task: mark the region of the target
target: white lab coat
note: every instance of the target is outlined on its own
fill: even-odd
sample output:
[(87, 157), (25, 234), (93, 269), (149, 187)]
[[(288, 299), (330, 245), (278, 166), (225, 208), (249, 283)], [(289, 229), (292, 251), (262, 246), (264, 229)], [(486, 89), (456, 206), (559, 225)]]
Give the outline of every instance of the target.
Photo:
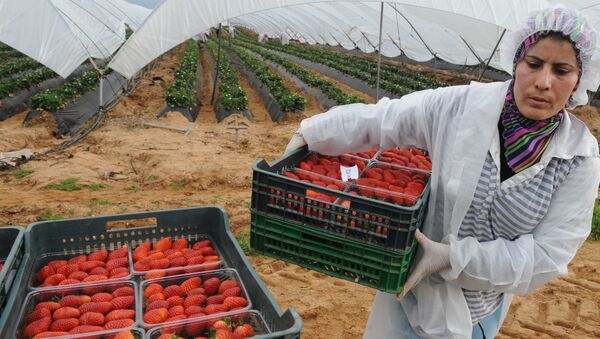
[(377, 145), (387, 149), (397, 146), (414, 146), (430, 150), (432, 162), (431, 189), (427, 215), (423, 227), (424, 234), (433, 240), (450, 244), (451, 268), (423, 280), (413, 291), (416, 297), (413, 301), (403, 300), (401, 304), (414, 330), (422, 336), (432, 338), (470, 338), (472, 329), (469, 310), (461, 289), (480, 290), (494, 289), (505, 293), (505, 313), (510, 303), (513, 293), (526, 293), (539, 287), (553, 278), (567, 273), (567, 265), (590, 233), (593, 208), (600, 179), (600, 160), (597, 141), (583, 123), (570, 114), (566, 114), (550, 144), (537, 164), (501, 183), (503, 188), (515, 185), (534, 176), (554, 157), (567, 158), (581, 156), (590, 157), (571, 172), (554, 195), (548, 213), (532, 234), (526, 234), (513, 241), (502, 239), (481, 243), (471, 237), (457, 241), (458, 230), (471, 203), (488, 150), (492, 152), (493, 158), (498, 159), (497, 125), (509, 84), (508, 81), (485, 84), (478, 83), (416, 92), (395, 100), (384, 98), (374, 105), (356, 104), (335, 107), (328, 112), (302, 121), (300, 130), (310, 149), (325, 154), (341, 154), (346, 152), (367, 150)]

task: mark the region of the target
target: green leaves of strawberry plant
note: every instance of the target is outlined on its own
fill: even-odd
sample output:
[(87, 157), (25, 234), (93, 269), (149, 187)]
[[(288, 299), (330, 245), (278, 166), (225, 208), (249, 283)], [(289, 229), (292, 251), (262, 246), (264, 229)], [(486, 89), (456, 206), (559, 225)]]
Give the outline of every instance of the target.
[(191, 39), (187, 44), (182, 60), (178, 69), (175, 74), (175, 82), (167, 89), (166, 102), (171, 109), (180, 108), (185, 108), (191, 111), (196, 104), (197, 90), (198, 66), (200, 56), (197, 44)]

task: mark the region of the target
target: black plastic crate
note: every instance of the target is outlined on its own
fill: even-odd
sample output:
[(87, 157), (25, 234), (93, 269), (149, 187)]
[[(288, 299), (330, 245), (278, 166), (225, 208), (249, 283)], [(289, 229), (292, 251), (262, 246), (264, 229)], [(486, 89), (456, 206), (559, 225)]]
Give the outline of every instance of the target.
[(260, 253), (338, 278), (357, 283), (389, 293), (396, 293), (401, 291), (408, 274), (417, 247), (416, 240), (412, 243), (408, 250), (402, 251), (384, 249), (380, 246), (368, 244), (325, 231), (300, 225), (269, 217), (262, 213), (253, 211), (251, 218), (251, 245), (253, 249)]
[[(321, 230), (328, 231), (347, 238), (377, 245), (387, 249), (406, 251), (412, 247), (415, 230), (421, 226), (426, 212), (430, 184), (428, 179), (422, 194), (412, 206), (403, 206), (388, 202), (351, 194), (347, 191), (356, 185), (348, 181), (346, 191), (335, 190), (294, 179), (281, 175), (284, 171), (295, 166), (308, 155), (308, 147), (303, 147), (280, 159), (270, 167), (263, 159), (253, 165), (252, 199), (251, 208), (270, 217)], [(314, 192), (323, 194), (334, 198), (330, 200), (315, 198)], [(372, 159), (368, 165), (374, 164)]]
[(4, 226), (0, 228), (0, 262), (3, 263), (3, 268), (0, 272), (0, 316), (3, 312), (7, 297), (10, 293), (13, 282), (20, 266), (20, 264), (25, 252), (23, 239), (24, 235), (24, 230), (22, 227)]
[[(225, 264), (236, 269), (245, 286), (248, 293), (252, 299), (253, 308), (260, 311), (272, 332), (272, 338), (299, 338), (303, 322), (294, 308), (283, 312), (245, 256), (230, 230), (228, 218), (222, 207), (203, 207), (114, 215), (41, 222), (30, 225), (25, 235), (26, 254), (13, 284), (22, 285), (30, 281), (35, 260), (33, 252), (47, 250), (56, 251), (64, 246), (80, 248), (107, 247), (141, 242), (149, 239), (158, 238), (170, 232), (180, 235), (192, 233), (207, 235), (218, 244)], [(6, 312), (0, 320), (0, 338), (8, 338), (18, 320), (18, 311), (26, 298), (27, 289), (13, 289), (7, 302), (6, 309), (14, 312)], [(108, 227), (109, 221), (123, 225), (136, 224), (134, 228), (116, 228)], [(42, 249), (32, 249), (33, 245), (43, 247)], [(56, 248), (52, 248), (48, 243), (53, 243)], [(150, 222), (147, 218), (154, 218)]]

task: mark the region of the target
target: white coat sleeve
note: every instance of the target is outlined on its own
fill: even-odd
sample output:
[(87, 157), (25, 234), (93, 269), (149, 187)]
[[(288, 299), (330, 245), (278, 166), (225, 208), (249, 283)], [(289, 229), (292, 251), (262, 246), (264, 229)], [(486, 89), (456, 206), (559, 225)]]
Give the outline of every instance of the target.
[(432, 116), (423, 108), (425, 99), (432, 90), (426, 90), (406, 95), (399, 99), (382, 98), (377, 104), (353, 104), (334, 107), (329, 111), (301, 121), (300, 131), (310, 149), (323, 154), (336, 155), (351, 152), (368, 150), (377, 145), (387, 149), (397, 146), (414, 146), (427, 149), (431, 134)]
[(600, 157), (591, 157), (586, 159), (570, 173), (553, 195), (548, 212), (532, 234), (523, 235), (514, 240), (498, 239), (486, 242), (478, 242), (474, 237), (468, 237), (458, 240), (454, 237), (450, 237), (450, 252), (451, 268), (440, 273), (447, 281), (469, 290), (493, 290), (510, 293), (526, 293), (539, 287), (559, 275), (568, 274), (567, 266), (590, 233), (594, 206), (600, 179)]

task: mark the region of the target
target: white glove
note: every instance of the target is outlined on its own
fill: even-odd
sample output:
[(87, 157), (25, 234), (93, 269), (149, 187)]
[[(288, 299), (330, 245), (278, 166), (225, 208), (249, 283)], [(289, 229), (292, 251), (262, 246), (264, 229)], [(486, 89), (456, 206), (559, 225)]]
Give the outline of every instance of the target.
[(285, 155), (307, 144), (303, 137), (300, 131), (300, 129), (298, 129), (293, 135), (288, 144), (284, 152), (284, 156)]
[(400, 300), (414, 287), (423, 279), (434, 273), (450, 267), (450, 247), (449, 245), (433, 241), (428, 238), (417, 229), (415, 235), (415, 237), (422, 249), (423, 254), (420, 260), (411, 272), (401, 292), (397, 294), (397, 299)]

